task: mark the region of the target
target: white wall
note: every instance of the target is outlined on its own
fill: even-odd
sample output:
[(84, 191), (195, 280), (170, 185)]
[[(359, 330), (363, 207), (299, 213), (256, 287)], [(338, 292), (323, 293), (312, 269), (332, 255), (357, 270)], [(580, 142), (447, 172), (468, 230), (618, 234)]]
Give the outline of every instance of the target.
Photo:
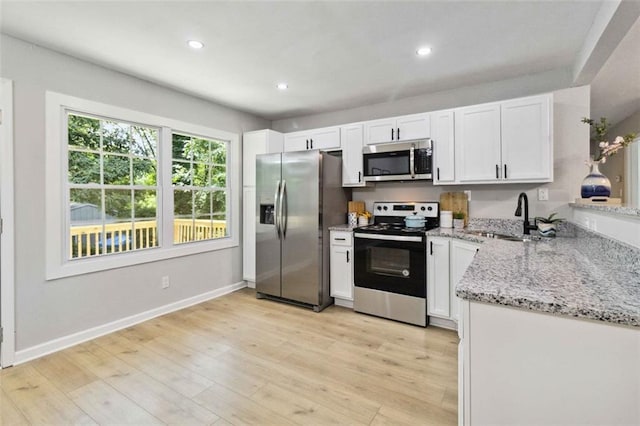
[[(571, 217), (567, 203), (580, 196), (580, 183), (588, 171), (583, 162), (589, 158), (589, 127), (580, 122), (582, 117), (589, 116), (590, 94), (589, 85), (576, 88), (554, 90), (554, 182), (547, 184), (524, 184), (436, 186), (426, 182), (380, 183), (371, 188), (353, 190), (353, 199), (365, 201), (370, 210), (374, 201), (400, 201), (415, 200), (420, 201), (439, 200), (440, 192), (471, 190), (470, 215), (476, 217), (513, 218), (519, 192), (526, 191), (530, 201), (530, 216), (545, 216), (557, 210), (563, 217)], [(308, 116), (273, 122), (273, 129), (281, 131), (291, 131), (298, 128), (310, 128), (342, 124), (347, 122), (394, 116), (409, 113), (423, 112), (529, 95), (545, 85), (546, 78), (532, 76), (517, 80), (522, 86), (518, 87), (513, 80), (429, 95), (393, 102), (314, 116)], [(547, 187), (549, 191), (549, 201), (537, 201), (537, 187)]]
[[(270, 127), (268, 121), (98, 66), (2, 35), (1, 70), (0, 75), (14, 81), (15, 228), (16, 336), (16, 349), (20, 351), (45, 342), (242, 281), (241, 247), (45, 282), (45, 192), (45, 94), (48, 90), (236, 133)], [(159, 289), (162, 275), (170, 275), (171, 287), (166, 290)]]

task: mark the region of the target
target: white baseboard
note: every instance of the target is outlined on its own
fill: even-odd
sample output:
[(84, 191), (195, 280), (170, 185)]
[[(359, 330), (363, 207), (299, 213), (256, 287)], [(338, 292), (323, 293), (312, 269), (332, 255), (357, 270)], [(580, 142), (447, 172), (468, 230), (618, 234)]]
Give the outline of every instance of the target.
[(353, 301), (351, 300), (342, 299), (338, 298), (334, 298), (334, 304), (338, 306), (349, 308), (353, 309)]
[(246, 282), (242, 281), (208, 292), (159, 307), (105, 324), (59, 338), (25, 349), (16, 352), (14, 366), (67, 348), (87, 341), (131, 326), (148, 320), (160, 316), (228, 294), (247, 286)]
[(256, 285), (254, 281), (245, 280), (247, 287), (250, 288), (255, 289), (256, 287)]
[(457, 330), (457, 323), (454, 321), (440, 318), (431, 316), (429, 316), (429, 325), (452, 330)]

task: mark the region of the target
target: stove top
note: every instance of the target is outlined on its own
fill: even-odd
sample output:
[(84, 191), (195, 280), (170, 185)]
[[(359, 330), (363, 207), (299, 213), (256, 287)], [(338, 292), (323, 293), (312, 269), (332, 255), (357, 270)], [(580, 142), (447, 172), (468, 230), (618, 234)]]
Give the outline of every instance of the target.
[[(439, 227), (439, 202), (374, 202), (374, 224), (356, 228), (357, 232), (391, 235), (424, 235), (425, 231)], [(425, 226), (421, 227), (406, 227), (404, 218), (413, 215), (425, 216)]]

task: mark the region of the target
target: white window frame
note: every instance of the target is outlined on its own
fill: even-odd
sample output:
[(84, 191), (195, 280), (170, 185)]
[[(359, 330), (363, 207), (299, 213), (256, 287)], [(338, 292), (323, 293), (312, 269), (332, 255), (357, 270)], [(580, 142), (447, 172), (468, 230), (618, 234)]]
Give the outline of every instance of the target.
[[(240, 158), (239, 139), (237, 134), (119, 107), (52, 92), (46, 92), (46, 279), (50, 280), (178, 257), (235, 247), (239, 246), (240, 200)], [(161, 247), (71, 260), (68, 258), (67, 245), (69, 221), (69, 213), (67, 187), (67, 164), (66, 111), (72, 111), (160, 128), (160, 141), (158, 151), (158, 184), (160, 188), (158, 199), (158, 228)], [(171, 181), (171, 148), (173, 132), (199, 135), (206, 138), (229, 141), (227, 178), (229, 191), (227, 210), (229, 237), (173, 245), (173, 227), (173, 189)]]

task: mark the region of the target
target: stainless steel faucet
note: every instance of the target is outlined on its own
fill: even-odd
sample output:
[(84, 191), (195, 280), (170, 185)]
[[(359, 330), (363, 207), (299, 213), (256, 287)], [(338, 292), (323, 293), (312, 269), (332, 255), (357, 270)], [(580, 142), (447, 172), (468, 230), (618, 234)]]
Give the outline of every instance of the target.
[(523, 234), (528, 235), (532, 229), (538, 229), (534, 219), (534, 223), (532, 226), (529, 222), (528, 199), (527, 194), (523, 192), (519, 194), (517, 207), (514, 215), (518, 217), (522, 216), (522, 202), (524, 199), (524, 211), (523, 230)]

